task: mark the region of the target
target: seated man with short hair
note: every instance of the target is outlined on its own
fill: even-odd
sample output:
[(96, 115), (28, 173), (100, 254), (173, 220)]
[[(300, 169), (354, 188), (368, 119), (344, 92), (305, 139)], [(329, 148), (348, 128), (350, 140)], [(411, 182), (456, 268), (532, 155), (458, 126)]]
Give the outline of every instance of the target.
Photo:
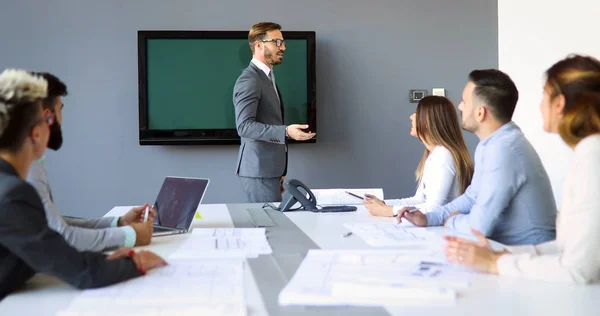
[[(147, 245), (151, 242), (153, 227), (152, 221), (143, 222), (143, 217), (146, 207), (153, 209), (148, 203), (134, 208), (122, 217), (109, 217), (94, 219), (80, 219), (61, 216), (54, 203), (46, 170), (44, 164), (44, 158), (33, 161), (29, 170), (27, 181), (35, 187), (43, 202), (48, 225), (63, 236), (69, 244), (81, 251), (101, 251), (124, 247), (129, 247)], [(47, 147), (57, 151), (61, 146), (63, 141), (61, 128), (63, 103), (62, 97), (67, 95), (67, 87), (60, 79), (50, 73), (34, 73), (45, 79), (48, 83), (48, 96), (42, 101), (43, 109), (53, 114), (55, 119), (50, 128), (50, 136)]]
[(417, 226), (431, 226), (444, 225), (463, 233), (471, 233), (471, 229), (477, 230), (491, 239), (507, 245), (537, 244), (555, 239), (555, 222), (557, 210), (549, 179), (537, 153), (516, 124), (511, 121), (518, 98), (517, 88), (509, 76), (498, 70), (474, 70), (469, 76), (469, 81), (464, 89), (460, 106), (463, 128), (476, 134), (480, 140), (475, 153), (475, 169), (472, 181), (465, 193), (446, 205), (438, 207), (426, 214), (417, 211), (407, 212), (412, 208), (405, 208), (398, 213), (398, 220), (406, 219)]

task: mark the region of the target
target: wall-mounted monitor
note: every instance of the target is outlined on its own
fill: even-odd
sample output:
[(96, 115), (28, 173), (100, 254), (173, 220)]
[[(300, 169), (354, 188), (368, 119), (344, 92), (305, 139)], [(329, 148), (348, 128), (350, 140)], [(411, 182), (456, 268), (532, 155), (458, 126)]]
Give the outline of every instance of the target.
[[(236, 129), (233, 99), (233, 89), (235, 82), (244, 69), (249, 65), (252, 55), (248, 42), (248, 31), (138, 31), (139, 118), (139, 141), (141, 145), (197, 145), (240, 144), (240, 139)], [(316, 109), (315, 32), (282, 31), (286, 42), (286, 49), (283, 62), (274, 67), (276, 78), (284, 103), (284, 124), (309, 124), (311, 131), (316, 132)], [(317, 141), (313, 139), (308, 143)]]

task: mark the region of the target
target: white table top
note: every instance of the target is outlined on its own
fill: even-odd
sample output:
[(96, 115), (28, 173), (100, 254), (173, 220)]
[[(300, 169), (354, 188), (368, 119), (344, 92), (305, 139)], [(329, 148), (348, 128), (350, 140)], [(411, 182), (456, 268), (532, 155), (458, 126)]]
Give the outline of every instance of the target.
[[(500, 277), (482, 274), (477, 276), (469, 289), (460, 292), (455, 306), (438, 306), (395, 308), (387, 308), (388, 312), (393, 315), (419, 314), (420, 316), (435, 315), (540, 315), (595, 315), (600, 305), (600, 285), (583, 286), (579, 285), (568, 285), (506, 277)], [(348, 231), (341, 224), (357, 222), (390, 222), (390, 218), (378, 218), (370, 216), (362, 206), (357, 212), (328, 214), (324, 213), (296, 212), (285, 213), (289, 219), (296, 225), (322, 249), (373, 249), (355, 235), (345, 238), (340, 236)], [(0, 315), (53, 315), (66, 307), (79, 291), (63, 283), (52, 277), (37, 275), (27, 285), (24, 290), (6, 297), (0, 304)], [(194, 219), (192, 228), (234, 227), (226, 204), (213, 205), (201, 205), (200, 212), (203, 220)], [(263, 300), (248, 265), (246, 265), (245, 281), (248, 310), (248, 315), (267, 315)], [(188, 236), (188, 234), (153, 238), (151, 245), (137, 248), (151, 250), (164, 257), (168, 257)], [(125, 213), (130, 207), (115, 207), (105, 216), (117, 216)], [(427, 228), (439, 234), (452, 234), (452, 232), (442, 227)]]

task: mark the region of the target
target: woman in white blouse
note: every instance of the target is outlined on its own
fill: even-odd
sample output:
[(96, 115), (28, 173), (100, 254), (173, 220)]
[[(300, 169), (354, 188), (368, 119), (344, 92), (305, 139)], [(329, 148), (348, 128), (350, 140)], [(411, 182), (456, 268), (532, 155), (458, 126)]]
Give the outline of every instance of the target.
[(412, 124), (410, 134), (420, 140), (425, 146), (424, 154), (416, 170), (417, 190), (413, 197), (390, 201), (390, 205), (372, 195), (367, 195), (363, 203), (373, 216), (395, 216), (399, 210), (406, 206), (414, 206), (421, 209), (424, 213), (431, 209), (449, 202), (463, 193), (470, 184), (474, 169), (472, 160), (463, 137), (455, 107), (449, 99), (439, 96), (427, 96), (418, 103), (415, 113), (410, 116)]
[(556, 228), (557, 240), (533, 246), (510, 247), (501, 252), (494, 252), (485, 238), (475, 231), (479, 241), (474, 242), (454, 237), (446, 237), (447, 242), (446, 254), (449, 261), (460, 263), (489, 273), (550, 281), (573, 283), (588, 283), (600, 281), (600, 61), (594, 58), (575, 55), (560, 61), (547, 70), (543, 99), (540, 106), (544, 122), (545, 131), (559, 134), (565, 143), (573, 149), (574, 155), (564, 183), (562, 200)]

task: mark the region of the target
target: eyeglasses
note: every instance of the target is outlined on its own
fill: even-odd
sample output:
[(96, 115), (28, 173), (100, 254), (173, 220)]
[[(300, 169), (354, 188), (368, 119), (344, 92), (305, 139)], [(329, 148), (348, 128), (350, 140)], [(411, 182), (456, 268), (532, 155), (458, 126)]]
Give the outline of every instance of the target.
[(286, 44), (285, 40), (281, 39), (264, 39), (260, 41), (263, 42), (273, 42), (275, 43), (277, 47), (285, 46)]

